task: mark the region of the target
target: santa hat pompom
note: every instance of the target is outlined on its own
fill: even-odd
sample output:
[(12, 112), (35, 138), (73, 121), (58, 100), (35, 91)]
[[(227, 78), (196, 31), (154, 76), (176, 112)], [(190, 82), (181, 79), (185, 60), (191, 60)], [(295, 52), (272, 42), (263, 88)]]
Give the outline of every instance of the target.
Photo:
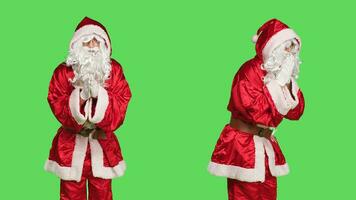
[(252, 38), (252, 42), (255, 43), (256, 43), (258, 39), (258, 35), (254, 35)]

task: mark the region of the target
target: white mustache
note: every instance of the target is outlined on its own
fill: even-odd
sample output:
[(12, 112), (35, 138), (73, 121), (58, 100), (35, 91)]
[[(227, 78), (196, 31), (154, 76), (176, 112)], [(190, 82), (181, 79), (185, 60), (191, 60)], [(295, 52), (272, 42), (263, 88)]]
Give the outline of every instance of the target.
[(75, 76), (71, 80), (72, 84), (77, 87), (78, 86), (83, 86), (94, 80), (100, 84), (104, 84), (105, 80), (109, 77), (111, 70), (110, 56), (107, 50), (99, 47), (95, 47), (91, 48), (84, 46), (80, 43), (69, 53), (66, 61), (67, 65), (72, 67), (74, 71)]
[(89, 53), (96, 55), (100, 50), (99, 47), (96, 47), (90, 48), (86, 46), (83, 46), (83, 49)]

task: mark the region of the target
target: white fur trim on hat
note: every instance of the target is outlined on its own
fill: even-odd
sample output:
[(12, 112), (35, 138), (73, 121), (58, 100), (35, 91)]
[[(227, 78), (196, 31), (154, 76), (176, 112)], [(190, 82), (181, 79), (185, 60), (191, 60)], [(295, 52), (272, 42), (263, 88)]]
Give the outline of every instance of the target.
[(111, 52), (111, 46), (109, 38), (106, 32), (99, 26), (90, 24), (91, 25), (86, 25), (80, 28), (75, 32), (73, 37), (70, 43), (70, 49), (74, 48), (73, 47), (73, 44), (79, 40), (82, 36), (90, 34), (96, 34), (103, 38), (104, 39), (108, 50), (110, 54)]
[(255, 43), (256, 43), (259, 37), (259, 35), (254, 35), (252, 38), (252, 42)]
[(263, 57), (264, 61), (265, 60), (271, 55), (273, 50), (279, 45), (284, 42), (290, 39), (296, 38), (299, 42), (299, 47), (301, 47), (301, 41), (298, 35), (291, 29), (287, 28), (280, 31), (273, 35), (268, 41), (262, 51)]

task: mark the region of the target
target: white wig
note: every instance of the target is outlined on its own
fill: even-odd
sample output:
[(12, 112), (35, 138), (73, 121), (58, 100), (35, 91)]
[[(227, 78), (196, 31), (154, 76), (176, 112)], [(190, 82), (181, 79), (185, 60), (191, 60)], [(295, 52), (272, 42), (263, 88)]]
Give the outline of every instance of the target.
[[(96, 80), (99, 84), (104, 86), (105, 80), (109, 79), (110, 74), (111, 70), (111, 61), (109, 51), (105, 45), (105, 41), (99, 35), (93, 34), (83, 35), (76, 43), (75, 41), (73, 48), (69, 52), (66, 62), (67, 66), (72, 67), (75, 75), (73, 79), (70, 79), (71, 83), (76, 87), (83, 87), (87, 80)], [(82, 44), (91, 40), (95, 37), (99, 42), (101, 47), (88, 48)]]

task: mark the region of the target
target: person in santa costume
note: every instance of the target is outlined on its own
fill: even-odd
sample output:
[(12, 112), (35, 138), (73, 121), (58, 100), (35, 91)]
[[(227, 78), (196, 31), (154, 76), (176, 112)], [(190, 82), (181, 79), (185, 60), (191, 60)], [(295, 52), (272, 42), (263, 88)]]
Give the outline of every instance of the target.
[(301, 45), (300, 37), (287, 25), (276, 19), (272, 19), (261, 25), (253, 39), (255, 43), (256, 56), (243, 64), (237, 72), (233, 80), (230, 100), (227, 108), (231, 113), (231, 119), (229, 124), (225, 125), (216, 144), (207, 170), (213, 175), (227, 177), (228, 193), (229, 200), (274, 200), (277, 196), (277, 176), (282, 176), (289, 173), (289, 167), (278, 143), (274, 136), (274, 132), (283, 119), (299, 120), (304, 111), (304, 97), (296, 81), (299, 73), (299, 53)]
[(123, 123), (128, 104), (131, 97), (131, 93), (120, 64), (111, 57), (112, 48), (109, 36), (105, 27), (95, 20), (85, 17), (78, 25), (70, 43), (69, 54), (65, 62), (61, 63), (56, 67), (50, 80), (47, 100), (54, 115), (61, 124), (53, 140), (49, 155), (44, 167), (46, 171), (54, 173), (60, 178), (60, 200), (83, 200), (87, 199), (86, 183), (88, 180), (89, 200), (112, 200), (111, 179), (122, 176), (127, 168), (122, 156), (119, 143), (114, 131)]

